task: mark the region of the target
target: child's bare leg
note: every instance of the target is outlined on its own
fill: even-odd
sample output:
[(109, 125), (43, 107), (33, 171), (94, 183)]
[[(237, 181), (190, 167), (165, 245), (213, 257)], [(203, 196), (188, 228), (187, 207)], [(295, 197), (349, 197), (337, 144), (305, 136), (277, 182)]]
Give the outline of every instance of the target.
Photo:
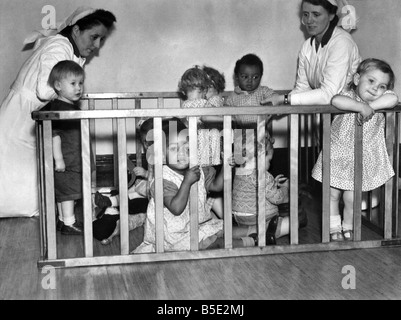
[(330, 190), (330, 233), (340, 232), (342, 228), (341, 225), (341, 218), (339, 208), (339, 204), (341, 196), (341, 190), (334, 188), (331, 187)]
[(343, 199), (344, 201), (343, 223), (342, 227), (344, 231), (345, 230), (353, 230), (353, 211), (354, 195), (354, 191), (344, 191)]
[(221, 197), (216, 197), (214, 201), (212, 207), (213, 212), (215, 213), (218, 218), (223, 219), (224, 217), (224, 209), (223, 198)]
[(59, 210), (61, 207), (61, 212), (64, 224), (67, 226), (69, 226), (73, 225), (76, 221), (74, 211), (74, 201), (72, 200), (70, 201), (66, 201), (59, 203), (58, 202)]
[(72, 201), (65, 201), (57, 204), (60, 213), (61, 213), (63, 221), (63, 224), (61, 228), (61, 233), (65, 235), (79, 235), (83, 233), (82, 226), (79, 224), (77, 224), (74, 211), (75, 204), (74, 200), (70, 200)]

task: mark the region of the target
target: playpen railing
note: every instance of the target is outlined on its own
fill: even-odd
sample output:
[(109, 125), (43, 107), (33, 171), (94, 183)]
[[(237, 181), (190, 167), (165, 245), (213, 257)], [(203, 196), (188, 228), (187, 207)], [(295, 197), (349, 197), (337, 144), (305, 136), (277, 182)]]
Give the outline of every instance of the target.
[[(330, 209), (329, 205), (330, 141), (331, 115), (342, 112), (330, 106), (259, 106), (243, 108), (229, 107), (196, 109), (162, 108), (165, 96), (156, 97), (159, 108), (119, 110), (115, 107), (119, 99), (142, 99), (143, 96), (132, 94), (100, 94), (87, 96), (90, 106), (96, 98), (112, 100), (112, 110), (90, 110), (57, 112), (41, 111), (33, 112), (32, 117), (36, 122), (38, 142), (38, 164), (40, 175), (40, 187), (41, 255), (38, 266), (51, 265), (57, 267), (67, 267), (175, 260), (196, 259), (251, 255), (376, 247), (401, 244), (400, 235), (400, 216), (398, 212), (398, 179), (392, 179), (384, 185), (384, 239), (361, 241), (361, 217), (362, 149), (361, 144), (362, 128), (356, 125), (355, 167), (354, 240), (340, 243), (329, 242), (329, 227)], [(196, 183), (192, 187), (190, 196), (191, 210), (190, 230), (191, 234), (191, 251), (175, 252), (165, 252), (163, 242), (162, 149), (162, 141), (161, 120), (173, 116), (189, 118), (190, 165), (197, 164), (197, 117), (203, 115), (223, 115), (224, 119), (223, 137), (224, 145), (224, 249), (198, 250), (198, 232), (197, 193)], [(56, 220), (56, 209), (55, 205), (52, 146), (52, 120), (81, 120), (84, 235), (84, 257), (60, 258), (57, 253)], [(154, 119), (154, 128), (155, 162), (154, 168), (156, 216), (156, 253), (142, 254), (130, 254), (128, 220), (127, 155), (127, 119), (137, 119), (147, 116)], [(116, 124), (114, 133), (116, 138), (116, 164), (120, 197), (120, 254), (109, 256), (93, 256), (92, 207), (92, 194), (93, 190), (90, 160), (90, 150), (91, 124), (98, 119), (111, 119)], [(232, 117), (239, 114), (257, 115), (257, 137), (262, 149), (257, 163), (258, 169), (258, 235), (260, 240), (257, 247), (232, 249), (232, 217), (231, 213), (232, 181), (231, 167), (227, 164), (232, 154)], [(290, 245), (265, 246), (265, 175), (264, 144), (266, 115), (279, 114), (288, 117), (290, 174)], [(322, 128), (323, 175), (322, 196), (322, 234), (321, 243), (307, 244), (299, 244), (298, 229), (298, 197), (300, 142), (300, 116), (309, 115), (320, 115)], [(396, 173), (395, 177), (399, 176), (399, 134), (401, 105), (391, 110), (386, 110), (386, 137), (388, 152)], [(164, 95), (168, 98), (177, 98), (176, 94)]]

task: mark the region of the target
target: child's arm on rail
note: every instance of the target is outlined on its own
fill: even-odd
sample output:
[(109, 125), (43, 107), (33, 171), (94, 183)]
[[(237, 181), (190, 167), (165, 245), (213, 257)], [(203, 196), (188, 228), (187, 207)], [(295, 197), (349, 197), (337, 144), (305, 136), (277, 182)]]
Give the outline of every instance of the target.
[(398, 96), (393, 92), (392, 91), (388, 91), (388, 92), (384, 94), (380, 97), (374, 101), (369, 103), (370, 107), (374, 109), (374, 110), (387, 109), (393, 108), (398, 104), (399, 100)]

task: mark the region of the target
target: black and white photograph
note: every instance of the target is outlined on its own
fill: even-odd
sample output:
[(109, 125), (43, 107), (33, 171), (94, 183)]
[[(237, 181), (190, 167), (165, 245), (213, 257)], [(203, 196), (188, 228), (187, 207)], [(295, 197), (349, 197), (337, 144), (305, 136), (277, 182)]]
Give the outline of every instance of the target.
[(0, 0), (0, 265), (0, 300), (107, 300), (144, 301), (142, 314), (151, 318), (253, 318), (259, 314), (268, 315), (261, 301), (292, 300), (401, 300), (401, 157), (401, 1), (395, 0), (71, 0)]

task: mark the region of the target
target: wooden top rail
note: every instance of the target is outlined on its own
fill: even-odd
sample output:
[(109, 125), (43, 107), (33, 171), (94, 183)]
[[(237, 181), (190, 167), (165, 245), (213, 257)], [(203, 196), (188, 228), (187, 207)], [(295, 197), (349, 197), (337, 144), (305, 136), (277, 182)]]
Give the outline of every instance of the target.
[[(116, 118), (154, 117), (172, 117), (170, 116), (186, 117), (208, 115), (245, 115), (294, 114), (310, 114), (314, 113), (321, 114), (333, 114), (348, 113), (348, 111), (342, 111), (330, 105), (302, 106), (294, 106), (281, 105), (277, 106), (267, 106), (241, 107), (204, 108), (183, 109), (179, 108), (157, 109), (159, 108), (145, 109), (113, 110), (93, 110), (71, 111), (36, 111), (32, 112), (32, 120), (56, 120), (79, 119), (93, 119)], [(388, 109), (381, 111), (388, 113), (401, 111), (401, 104), (392, 109)]]
[[(179, 92), (124, 92), (122, 93), (87, 93), (83, 94), (82, 99), (86, 100), (89, 99), (101, 100), (112, 99), (146, 99), (169, 98), (178, 98), (178, 99), (182, 98), (182, 94)], [(279, 94), (284, 94), (289, 92), (291, 90), (276, 90), (275, 92)], [(224, 97), (226, 97), (234, 91), (226, 91), (221, 94)]]

